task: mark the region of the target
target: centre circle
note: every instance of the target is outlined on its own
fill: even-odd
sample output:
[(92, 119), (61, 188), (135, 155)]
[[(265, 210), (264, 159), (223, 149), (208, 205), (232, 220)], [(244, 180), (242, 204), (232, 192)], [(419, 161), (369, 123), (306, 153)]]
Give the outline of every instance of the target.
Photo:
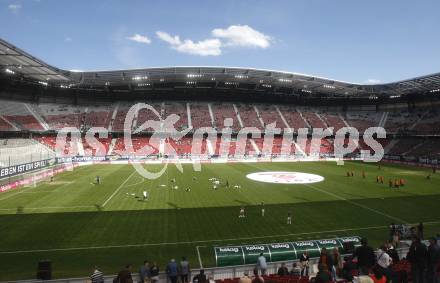
[(307, 173), (298, 172), (278, 171), (271, 171), (269, 172), (257, 172), (246, 175), (247, 178), (256, 181), (269, 183), (288, 184), (307, 184), (320, 182), (324, 180), (324, 177), (319, 175)]

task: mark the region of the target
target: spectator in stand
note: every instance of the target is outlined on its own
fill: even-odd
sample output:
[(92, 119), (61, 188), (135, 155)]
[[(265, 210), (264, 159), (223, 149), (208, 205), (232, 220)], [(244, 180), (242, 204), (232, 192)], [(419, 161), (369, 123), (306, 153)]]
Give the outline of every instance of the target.
[(316, 275), (316, 276), (312, 282), (317, 283), (326, 283), (332, 281), (331, 276), (327, 269), (323, 264), (319, 264), (318, 267), (318, 272)]
[(251, 283), (252, 281), (252, 280), (249, 276), (249, 272), (247, 271), (245, 271), (243, 277), (240, 278), (239, 283)]
[(290, 274), (295, 277), (301, 277), (301, 273), (302, 271), (298, 264), (299, 263), (294, 262), (292, 268), (291, 272)]
[(400, 239), (399, 233), (400, 232), (396, 231), (393, 236), (392, 241), (393, 248), (394, 247), (398, 247)]
[(370, 275), (370, 277), (373, 281), (375, 283), (385, 283), (389, 280), (382, 272), (381, 268), (377, 266), (376, 265), (373, 269), (373, 274)]
[(428, 248), (428, 254), (427, 275), (427, 279), (429, 283), (438, 283), (439, 281), (439, 275), (440, 257), (440, 248), (435, 237), (430, 239), (430, 244)]
[(207, 281), (206, 274), (205, 276), (204, 271), (202, 268), (197, 275), (193, 277), (193, 283), (206, 283)]
[(301, 254), (300, 258), (301, 276), (304, 277), (309, 277), (309, 269), (310, 259), (307, 251), (304, 251), (302, 255)]
[(91, 283), (104, 283), (103, 271), (102, 273), (96, 265), (94, 269), (94, 270), (90, 277), (90, 279)]
[(373, 250), (369, 245), (368, 247), (368, 242), (366, 238), (361, 239), (361, 246), (356, 248), (353, 255), (354, 258), (357, 258), (358, 268), (361, 274), (364, 275), (368, 275), (368, 272), (370, 268), (372, 268), (375, 263), (375, 255)]
[(175, 260), (176, 259), (171, 259), (171, 260), (167, 265), (166, 271), (167, 275), (172, 283), (177, 283), (178, 273), (178, 266)]
[(267, 262), (265, 257), (262, 252), (260, 254), (257, 260), (257, 268), (261, 273), (261, 275), (265, 275), (266, 274), (267, 266)]
[(260, 276), (257, 268), (255, 268), (253, 272), (254, 274), (252, 281), (252, 283), (264, 283), (264, 278), (261, 276)]
[(392, 241), (394, 235), (397, 231), (397, 225), (396, 227), (395, 223), (391, 223), (389, 227), (390, 237), (390, 239), (388, 240)]
[(282, 276), (287, 276), (289, 273), (288, 268), (287, 268), (285, 263), (282, 263), (277, 272), (277, 275)]
[(387, 254), (391, 257), (392, 261), (392, 263), (396, 263), (400, 261), (400, 260), (399, 256), (396, 250), (392, 244), (393, 243), (387, 243), (386, 250)]
[(344, 262), (345, 261), (342, 271), (342, 278), (346, 279), (348, 281), (352, 281), (353, 279), (353, 272), (356, 271), (357, 267), (355, 263), (353, 262), (353, 258), (352, 256), (348, 256), (344, 258)]
[[(133, 283), (133, 281), (131, 273), (132, 269), (132, 265), (131, 264), (127, 264), (124, 269), (119, 272), (116, 279), (116, 282), (121, 283)], [(115, 280), (114, 281), (115, 283)]]
[(415, 228), (414, 226), (410, 228), (410, 236), (413, 240), (416, 236), (417, 237), (418, 232), (416, 230), (416, 226)]
[(407, 257), (408, 260), (411, 264), (411, 269), (413, 281), (415, 283), (424, 283), (424, 272), (426, 267), (427, 257), (427, 251), (426, 246), (422, 243), (418, 237), (415, 237), (410, 247)]
[(179, 272), (181, 279), (181, 283), (188, 283), (189, 281), (190, 266), (188, 260), (187, 261), (186, 257), (182, 257), (182, 259), (179, 266)]
[(339, 275), (343, 267), (343, 262), (338, 248), (334, 248), (333, 251), (333, 261), (334, 265), (333, 272), (333, 278), (336, 279), (337, 275), (338, 273)]
[(418, 237), (421, 241), (422, 240), (424, 239), (424, 226), (422, 222), (420, 222), (417, 228)]
[(153, 262), (153, 263), (150, 270), (150, 275), (152, 283), (158, 282), (159, 280), (159, 267), (156, 262)]
[(208, 278), (208, 283), (215, 283), (215, 281), (213, 275), (209, 275)]
[[(386, 251), (386, 246), (384, 245), (378, 250), (377, 255), (377, 266), (374, 268), (379, 272), (386, 277), (386, 282), (389, 283), (392, 278), (391, 274), (392, 272), (390, 268), (390, 267), (392, 263), (392, 259), (388, 254)], [(381, 279), (381, 276), (380, 278), (377, 279)], [(374, 277), (373, 280), (374, 282)]]
[(328, 254), (327, 249), (322, 247), (318, 265), (319, 264), (323, 266), (330, 274), (332, 274), (334, 265), (333, 258), (333, 256)]
[(139, 274), (141, 281), (139, 282), (143, 283), (149, 280), (150, 278), (150, 265), (148, 261), (146, 260), (145, 260), (143, 265), (139, 267)]

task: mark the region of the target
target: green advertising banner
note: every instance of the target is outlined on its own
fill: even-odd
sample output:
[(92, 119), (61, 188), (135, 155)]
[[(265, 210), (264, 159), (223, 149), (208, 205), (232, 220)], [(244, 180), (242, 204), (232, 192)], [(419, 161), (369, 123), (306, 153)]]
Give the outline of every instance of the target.
[(361, 238), (356, 236), (352, 236), (354, 237), (344, 237), (338, 238), (338, 240), (341, 244), (343, 247), (342, 252), (352, 252), (351, 250), (359, 246), (361, 246)]
[(215, 254), (217, 266), (226, 266), (239, 265), (243, 265), (244, 263), (244, 256), (243, 252), (242, 247), (215, 247)]
[(361, 238), (356, 236), (345, 237), (330, 239), (291, 242), (256, 245), (235, 246), (227, 247), (216, 247), (214, 248), (217, 266), (227, 266), (249, 264), (256, 264), (258, 257), (262, 252), (268, 262), (273, 262), (297, 260), (306, 251), (310, 258), (319, 258), (322, 247), (330, 251), (335, 248), (339, 249), (341, 253), (352, 253), (353, 249), (359, 246)]
[(245, 264), (252, 264), (257, 262), (257, 260), (261, 253), (268, 259), (270, 258), (270, 254), (267, 245), (245, 245), (247, 246), (243, 246), (244, 260)]
[(293, 242), (293, 245), (298, 255), (298, 257), (304, 253), (306, 251), (308, 252), (308, 256), (311, 258), (319, 257), (320, 255), (320, 249), (318, 245), (317, 245), (315, 241), (300, 241), (296, 242)]
[(327, 239), (323, 240), (317, 240), (315, 241), (318, 245), (320, 249), (326, 248), (329, 252), (333, 250), (334, 248), (338, 248), (338, 250), (342, 251), (343, 245), (336, 239)]
[(277, 261), (283, 261), (294, 260), (298, 259), (295, 248), (293, 247), (292, 243), (274, 243), (276, 244), (271, 244), (267, 245), (269, 249), (270, 253), (270, 260), (274, 262)]

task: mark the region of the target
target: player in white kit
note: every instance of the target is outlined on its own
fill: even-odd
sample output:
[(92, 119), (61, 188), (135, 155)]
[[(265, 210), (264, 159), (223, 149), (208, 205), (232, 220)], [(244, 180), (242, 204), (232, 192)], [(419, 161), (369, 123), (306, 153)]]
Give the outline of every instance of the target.
[(244, 218), (245, 216), (245, 209), (246, 208), (242, 207), (241, 206), (239, 214), (239, 218)]

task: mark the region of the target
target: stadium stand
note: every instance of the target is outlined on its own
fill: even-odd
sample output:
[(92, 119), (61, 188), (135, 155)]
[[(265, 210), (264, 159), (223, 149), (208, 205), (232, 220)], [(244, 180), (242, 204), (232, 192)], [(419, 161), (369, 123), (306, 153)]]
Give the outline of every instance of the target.
[[(158, 119), (157, 115), (153, 112), (151, 110), (145, 109), (140, 109), (138, 112), (137, 116), (133, 122), (133, 128), (135, 128), (139, 127), (144, 123), (149, 120), (152, 120), (157, 121)], [(150, 105), (155, 109), (161, 118), (165, 117), (164, 116), (164, 112), (163, 105), (159, 103), (151, 103)], [(123, 115), (119, 124), (121, 126), (118, 126), (119, 131), (123, 131), (123, 127), (125, 120), (125, 115)], [(131, 104), (130, 105), (126, 105), (126, 110), (123, 112), (127, 113), (129, 106), (133, 106)], [(143, 130), (145, 131), (150, 131), (154, 130), (149, 127)]]
[(188, 118), (186, 105), (185, 103), (173, 102), (165, 102), (164, 114), (164, 118), (171, 114), (175, 114), (179, 116), (180, 118), (176, 123), (175, 125), (177, 130), (182, 130), (188, 128)]
[(49, 159), (54, 158), (55, 154), (54, 151), (40, 143), (32, 139), (15, 138), (11, 139), (0, 139), (0, 167), (4, 167), (28, 163), (30, 162)]
[(0, 101), (0, 111), (1, 115), (9, 121), (20, 127), (21, 129), (26, 130), (35, 130), (37, 131), (44, 130), (44, 128), (38, 120), (34, 116), (30, 111), (27, 104), (18, 102), (8, 101), (2, 100), (4, 101)]
[(409, 130), (413, 128), (420, 119), (422, 119), (425, 111), (419, 110), (410, 111), (406, 109), (401, 109), (397, 111), (389, 112), (389, 113), (385, 127), (389, 132), (396, 132), (400, 130)]
[[(371, 110), (338, 112), (317, 108), (297, 107), (293, 105), (271, 105), (267, 104), (251, 105), (227, 103), (214, 103), (203, 102), (187, 103), (174, 101), (152, 102), (152, 106), (159, 112), (162, 118), (174, 113), (181, 117), (176, 126), (179, 131), (186, 129), (191, 122), (195, 129), (203, 126), (210, 127), (214, 117), (215, 125), (227, 118), (233, 118), (233, 129), (236, 134), (242, 126), (252, 126), (264, 130), (263, 126), (272, 122), (276, 122), (277, 126), (284, 128), (286, 124), (295, 129), (313, 127), (334, 127), (335, 131), (348, 125), (356, 127), (361, 133), (369, 127), (375, 127), (384, 122), (387, 132), (394, 133), (398, 131), (415, 132), (424, 135), (439, 133), (438, 123), (440, 119), (438, 115), (438, 111), (431, 107), (417, 109), (412, 111), (407, 110), (397, 111), (375, 111)], [(82, 106), (78, 105), (46, 103), (35, 104), (12, 101), (3, 101), (0, 107), (0, 131), (7, 132), (12, 132), (20, 130), (33, 131), (40, 134), (35, 136), (36, 140), (54, 150), (55, 138), (49, 134), (44, 134), (46, 126), (48, 132), (57, 131), (64, 127), (74, 127), (84, 131), (94, 127), (103, 127), (113, 132), (119, 132), (123, 131), (125, 116), (132, 104), (118, 102), (110, 104)], [(405, 156), (415, 158), (426, 158), (435, 159), (439, 157), (437, 148), (440, 142), (435, 138), (424, 137), (399, 136), (394, 139), (387, 138), (379, 141), (384, 146), (391, 145), (387, 154), (391, 156)], [(171, 143), (179, 156), (188, 157), (190, 150), (189, 142), (192, 134), (188, 134), (184, 142)], [(258, 138), (248, 142), (245, 147), (247, 156), (253, 152), (255, 156), (262, 153), (263, 140)], [(147, 120), (158, 120), (152, 111), (141, 110), (135, 118), (133, 128), (137, 127)], [(124, 148), (122, 138), (115, 139), (115, 148), (111, 147), (111, 138), (101, 140), (107, 152), (111, 149), (113, 153)], [(327, 154), (333, 151), (333, 142), (332, 137), (322, 141), (320, 153)], [(95, 154), (95, 151), (84, 140), (79, 149), (86, 155)], [(277, 157), (281, 152), (281, 141), (277, 135), (274, 140), (273, 155)], [(149, 137), (139, 136), (135, 148), (139, 148), (148, 143)], [(371, 150), (361, 138), (355, 153), (359, 153), (361, 149)], [(228, 154), (232, 156), (235, 152), (235, 137), (233, 136)], [(219, 140), (211, 145), (213, 152), (218, 153)], [(203, 145), (204, 151), (208, 150), (210, 142), (204, 141)], [(301, 154), (296, 150), (296, 146), (292, 145), (291, 154)], [(66, 154), (72, 145), (68, 142), (64, 151)], [(306, 153), (310, 150), (310, 141), (307, 142)], [(158, 147), (153, 154), (159, 154)], [(217, 130), (221, 130), (221, 124)]]
[(217, 129), (220, 129), (224, 127), (224, 120), (227, 118), (232, 118), (233, 122), (232, 128), (234, 132), (238, 132), (240, 130), (241, 126), (237, 118), (233, 105), (229, 104), (217, 103), (213, 104), (212, 103), (213, 114), (214, 112), (215, 125)]
[(0, 131), (9, 131), (14, 129), (11, 124), (9, 124), (6, 120), (5, 121), (3, 117), (0, 117)]
[(339, 129), (347, 126), (339, 115), (339, 113), (335, 113), (326, 112), (322, 113), (320, 115), (324, 121), (325, 121), (328, 126), (328, 127), (332, 127), (334, 128), (334, 132), (338, 131)]
[(81, 129), (82, 125), (82, 118), (84, 114), (84, 108), (77, 106), (68, 105), (64, 104), (41, 104), (37, 107), (33, 106), (40, 114), (48, 124), (51, 130), (59, 130), (65, 127), (73, 127)]
[(358, 112), (351, 111), (347, 111), (345, 115), (345, 118), (348, 124), (353, 127), (357, 128), (360, 133), (362, 133), (367, 129), (371, 127), (376, 127), (379, 125), (379, 121), (382, 114), (381, 112), (371, 111), (356, 111)]
[(257, 128), (261, 130), (263, 129), (263, 126), (261, 122), (253, 105), (249, 105), (239, 104), (237, 106), (238, 112), (242, 121), (244, 127), (253, 127)]
[(190, 107), (191, 119), (193, 128), (212, 127), (213, 127), (212, 119), (211, 114), (209, 110), (208, 103), (190, 103)]
[(283, 116), (284, 116), (289, 127), (295, 129), (295, 131), (300, 128), (309, 128), (309, 127), (306, 121), (302, 116), (301, 113), (296, 110), (295, 107), (291, 106), (290, 107), (286, 106), (281, 106), (279, 108)]
[(276, 123), (276, 127), (282, 129), (286, 127), (286, 126), (278, 112), (276, 106), (272, 105), (266, 105), (262, 104), (255, 107), (259, 110), (259, 112), (260, 116), (263, 122), (263, 125), (267, 125), (272, 123), (274, 122)]
[(106, 106), (104, 105), (100, 106), (95, 106), (85, 107), (84, 111), (85, 113), (83, 116), (82, 121), (84, 130), (87, 130), (93, 127), (99, 127), (108, 128), (110, 122), (112, 117), (111, 118), (112, 112), (112, 107), (109, 105)]
[(305, 119), (306, 119), (312, 128), (322, 128), (324, 129), (328, 127), (318, 113), (314, 111), (306, 110), (307, 111), (302, 111), (302, 114)]

